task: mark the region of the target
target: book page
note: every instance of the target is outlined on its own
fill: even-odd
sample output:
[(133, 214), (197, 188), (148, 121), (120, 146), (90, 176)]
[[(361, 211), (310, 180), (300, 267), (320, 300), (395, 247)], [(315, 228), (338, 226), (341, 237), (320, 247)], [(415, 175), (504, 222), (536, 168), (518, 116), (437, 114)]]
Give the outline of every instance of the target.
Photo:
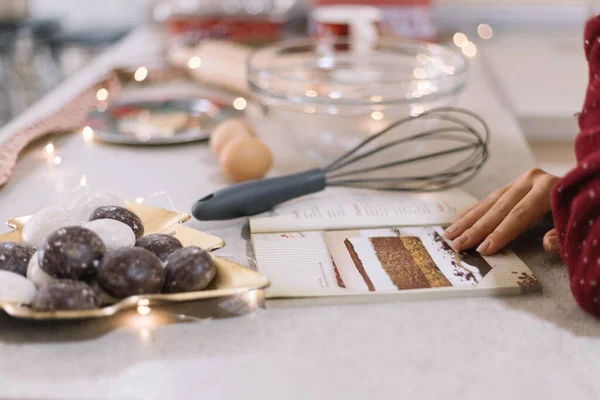
[(329, 188), (323, 192), (305, 197), (286, 203), (267, 213), (250, 218), (250, 230), (255, 233), (265, 233), (335, 229), (351, 229), (371, 227), (442, 225), (447, 224), (462, 211), (475, 204), (477, 199), (460, 190), (431, 193), (415, 193), (336, 188)]
[(265, 292), (266, 298), (312, 297), (350, 295), (392, 294), (400, 296), (409, 293), (427, 292), (428, 297), (435, 297), (435, 293), (453, 292), (458, 296), (477, 291), (484, 293), (527, 293), (541, 290), (539, 283), (530, 271), (514, 253), (508, 251), (486, 258), (474, 251), (458, 252), (452, 249), (443, 237), (443, 228), (438, 227), (409, 227), (258, 234), (253, 234), (252, 238), (259, 271), (268, 277), (272, 284)]

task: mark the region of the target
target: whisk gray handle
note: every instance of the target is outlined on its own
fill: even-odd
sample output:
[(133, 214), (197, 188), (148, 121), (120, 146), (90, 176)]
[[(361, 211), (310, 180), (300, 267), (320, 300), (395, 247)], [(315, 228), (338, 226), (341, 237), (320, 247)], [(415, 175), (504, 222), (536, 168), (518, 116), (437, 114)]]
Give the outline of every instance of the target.
[(279, 204), (298, 197), (324, 190), (326, 186), (325, 172), (320, 169), (315, 169), (306, 172), (275, 178), (257, 180), (233, 185), (216, 192), (197, 201), (192, 208), (192, 215), (199, 220), (225, 220), (254, 215), (267, 211)]

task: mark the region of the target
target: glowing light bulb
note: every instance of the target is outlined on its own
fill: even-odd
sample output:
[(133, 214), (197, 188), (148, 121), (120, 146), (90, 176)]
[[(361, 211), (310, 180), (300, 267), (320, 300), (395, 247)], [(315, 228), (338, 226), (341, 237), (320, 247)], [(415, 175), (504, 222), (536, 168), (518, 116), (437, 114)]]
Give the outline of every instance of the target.
[(56, 156), (53, 161), (55, 165), (60, 165), (62, 161), (62, 158), (60, 156)]
[(413, 74), (416, 78), (420, 79), (424, 79), (428, 76), (427, 75), (426, 71), (422, 68), (416, 68), (413, 70)]
[(373, 102), (381, 102), (383, 99), (384, 98), (380, 95), (374, 95), (370, 97)]
[(191, 69), (197, 69), (199, 68), (201, 64), (201, 60), (200, 57), (196, 56), (192, 56), (188, 61), (188, 67)]
[(86, 175), (82, 175), (80, 181), (80, 185), (82, 186), (86, 186), (87, 184), (87, 179)]
[(151, 310), (148, 306), (138, 306), (137, 309), (138, 314), (144, 316), (149, 314)]
[(413, 105), (411, 108), (411, 115), (414, 117), (421, 115), (424, 111), (424, 107), (421, 105)]
[(139, 67), (134, 73), (134, 77), (135, 81), (140, 82), (144, 80), (145, 80), (148, 75), (148, 69), (145, 67)]
[(90, 141), (94, 138), (93, 137), (94, 132), (92, 128), (88, 126), (85, 126), (82, 130), (82, 135), (85, 141)]
[(379, 120), (383, 119), (384, 115), (382, 112), (378, 111), (375, 111), (371, 113), (371, 118), (375, 120)]
[(469, 41), (467, 37), (464, 33), (458, 32), (454, 34), (453, 39), (454, 44), (459, 47), (464, 47)]
[(477, 30), (479, 36), (483, 39), (491, 39), (493, 35), (493, 31), (491, 27), (487, 24), (479, 24)]
[(473, 57), (477, 55), (477, 49), (474, 43), (470, 42), (469, 42), (461, 49), (464, 55), (468, 57)]
[(423, 54), (418, 54), (416, 57), (419, 62), (423, 64), (427, 63), (429, 59), (427, 55)]
[(341, 93), (339, 92), (334, 91), (330, 92), (328, 96), (332, 99), (337, 99), (341, 98)]
[(242, 97), (237, 97), (233, 102), (233, 107), (237, 110), (243, 110), (247, 107), (247, 103), (246, 99)]
[(50, 154), (54, 152), (55, 150), (55, 148), (53, 144), (52, 143), (48, 143), (44, 148), (46, 153)]
[(108, 93), (107, 89), (103, 88), (102, 88), (97, 91), (96, 97), (98, 101), (106, 101), (108, 98), (109, 93)]
[(307, 113), (311, 114), (316, 112), (316, 108), (312, 106), (305, 106), (304, 109), (305, 113)]
[(306, 96), (311, 97), (317, 97), (318, 93), (314, 90), (310, 89), (305, 92)]

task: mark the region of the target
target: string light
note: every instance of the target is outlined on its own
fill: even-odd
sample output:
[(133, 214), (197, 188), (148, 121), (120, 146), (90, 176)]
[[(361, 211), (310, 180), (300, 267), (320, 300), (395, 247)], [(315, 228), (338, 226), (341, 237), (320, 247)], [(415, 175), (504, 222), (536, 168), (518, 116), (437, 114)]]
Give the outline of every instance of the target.
[(421, 53), (416, 56), (417, 60), (418, 61), (423, 64), (427, 63), (429, 59), (430, 58), (426, 55)]
[(415, 117), (421, 115), (424, 111), (424, 107), (421, 105), (415, 105), (411, 106), (411, 116)]
[(491, 27), (487, 24), (479, 24), (477, 30), (479, 36), (483, 39), (491, 39), (493, 35), (493, 31)]
[(374, 95), (370, 97), (373, 102), (381, 102), (383, 99), (384, 98), (380, 95)]
[(470, 42), (469, 42), (461, 49), (464, 55), (468, 57), (472, 57), (476, 56), (477, 52), (477, 49), (474, 43)]
[(86, 186), (87, 184), (87, 179), (86, 175), (82, 175), (80, 181), (80, 185), (82, 186)]
[(454, 34), (453, 39), (454, 44), (459, 47), (464, 47), (469, 41), (467, 37), (464, 33), (458, 32)]
[(384, 115), (382, 112), (378, 111), (375, 111), (371, 113), (371, 118), (375, 120), (379, 120), (383, 119)]
[(237, 97), (233, 102), (233, 107), (237, 110), (244, 110), (247, 106), (247, 100), (242, 97)]
[(305, 92), (306, 96), (311, 97), (317, 97), (318, 93), (314, 90), (310, 89)]
[(108, 93), (107, 89), (103, 88), (102, 88), (97, 91), (96, 97), (98, 101), (106, 101), (108, 98)]
[(49, 154), (51, 154), (55, 151), (55, 147), (54, 147), (53, 143), (49, 142), (45, 147), (45, 152)]
[(134, 77), (135, 81), (140, 82), (141, 82), (146, 79), (146, 78), (148, 75), (148, 69), (145, 67), (139, 67), (134, 73)]
[(94, 133), (92, 128), (88, 126), (85, 126), (82, 130), (82, 135), (85, 141), (90, 141), (93, 139), (93, 135)]
[(331, 91), (328, 96), (332, 99), (337, 99), (341, 98), (341, 93), (336, 91)]
[(60, 156), (56, 156), (53, 161), (55, 165), (60, 165), (62, 161), (62, 158)]
[(416, 68), (413, 70), (413, 74), (416, 78), (420, 79), (424, 79), (428, 76), (427, 75), (426, 71), (422, 68)]
[(312, 106), (305, 106), (304, 109), (305, 113), (307, 113), (311, 114), (316, 112), (316, 108)]
[(197, 69), (199, 68), (201, 64), (201, 60), (200, 57), (196, 56), (192, 56), (188, 61), (188, 67), (191, 69)]
[(144, 316), (149, 314), (151, 310), (148, 306), (138, 306), (137, 309), (138, 314)]

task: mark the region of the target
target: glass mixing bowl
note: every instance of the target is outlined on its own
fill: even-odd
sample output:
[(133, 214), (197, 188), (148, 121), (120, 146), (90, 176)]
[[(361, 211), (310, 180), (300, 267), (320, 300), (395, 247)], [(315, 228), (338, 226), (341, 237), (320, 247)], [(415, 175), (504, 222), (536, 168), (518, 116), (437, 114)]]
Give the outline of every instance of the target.
[(291, 40), (257, 50), (248, 60), (248, 84), (256, 99), (258, 107), (248, 112), (251, 122), (260, 129), (274, 132), (303, 153), (324, 163), (343, 153), (368, 136), (382, 129), (394, 121), (409, 115), (416, 116), (434, 107), (452, 105), (454, 99), (467, 83), (468, 63), (462, 54), (442, 45), (387, 38), (381, 38), (369, 46), (353, 46), (351, 42), (343, 40), (321, 41), (314, 39)]

